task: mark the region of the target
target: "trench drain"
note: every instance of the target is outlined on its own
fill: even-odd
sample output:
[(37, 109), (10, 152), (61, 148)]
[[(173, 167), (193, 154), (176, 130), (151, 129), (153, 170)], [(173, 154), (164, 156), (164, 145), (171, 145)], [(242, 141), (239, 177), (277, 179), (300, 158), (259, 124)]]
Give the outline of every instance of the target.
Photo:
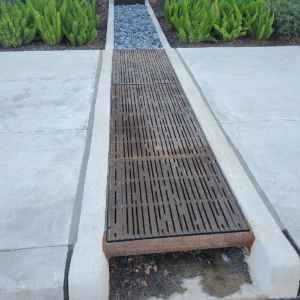
[(110, 152), (108, 191), (107, 230), (104, 235), (103, 248), (108, 257), (124, 255), (199, 249), (236, 246), (251, 246), (254, 241), (254, 235), (243, 215), (221, 171), (164, 50), (114, 50), (113, 61), (111, 101)]

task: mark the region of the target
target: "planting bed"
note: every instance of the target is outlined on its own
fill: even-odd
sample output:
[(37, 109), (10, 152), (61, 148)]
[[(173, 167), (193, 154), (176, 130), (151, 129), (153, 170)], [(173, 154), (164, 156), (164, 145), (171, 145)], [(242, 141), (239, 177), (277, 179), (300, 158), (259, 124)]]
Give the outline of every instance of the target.
[(79, 47), (74, 47), (65, 36), (59, 44), (54, 46), (49, 45), (42, 41), (42, 40), (30, 43), (29, 45), (13, 48), (6, 48), (0, 44), (0, 52), (3, 51), (48, 51), (71, 50), (101, 50), (105, 49), (106, 39), (107, 26), (108, 12), (108, 1), (106, 2), (101, 1), (101, 6), (97, 0), (96, 5), (96, 13), (99, 17), (100, 21), (100, 24), (97, 29), (97, 33), (98, 33), (96, 38), (93, 42), (88, 45), (78, 46)]
[(178, 37), (178, 33), (177, 29), (173, 28), (166, 22), (162, 8), (162, 4), (156, 3), (151, 3), (152, 8), (159, 23), (169, 43), (172, 48), (188, 48), (211, 47), (256, 47), (279, 46), (283, 46), (300, 45), (300, 39), (296, 40), (296, 39), (288, 41), (279, 39), (279, 38), (276, 34), (272, 34), (272, 36), (267, 40), (263, 40), (259, 41), (251, 39), (249, 36), (243, 36), (231, 41), (227, 42), (220, 41), (217, 43), (211, 42), (189, 43), (185, 43), (181, 41)]

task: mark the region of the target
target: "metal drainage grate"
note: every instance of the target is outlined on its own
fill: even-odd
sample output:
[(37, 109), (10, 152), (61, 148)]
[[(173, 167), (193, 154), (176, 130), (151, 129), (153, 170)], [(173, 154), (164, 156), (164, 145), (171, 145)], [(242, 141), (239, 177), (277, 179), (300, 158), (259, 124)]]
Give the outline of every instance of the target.
[[(128, 82), (139, 82), (141, 85), (112, 85), (111, 115), (109, 188), (108, 201), (107, 242), (179, 236), (247, 231), (249, 229), (206, 140), (203, 133), (179, 84), (176, 76), (164, 51), (114, 51), (113, 62), (117, 62), (120, 68), (113, 71), (124, 70), (124, 75), (113, 73), (113, 82), (117, 82), (116, 78), (124, 78), (131, 66), (139, 65), (137, 73)], [(156, 76), (151, 85), (149, 78), (144, 76), (143, 70), (150, 68)], [(160, 66), (162, 60), (165, 64), (163, 72)], [(172, 83), (166, 83), (166, 78), (172, 78)]]
[(162, 50), (156, 50), (158, 52), (155, 56), (155, 50), (150, 50), (146, 55), (146, 53), (142, 55), (140, 50), (130, 50), (126, 51), (122, 50), (114, 50), (113, 65), (112, 84), (142, 84), (165, 83), (171, 83), (178, 82), (176, 75), (165, 54)]

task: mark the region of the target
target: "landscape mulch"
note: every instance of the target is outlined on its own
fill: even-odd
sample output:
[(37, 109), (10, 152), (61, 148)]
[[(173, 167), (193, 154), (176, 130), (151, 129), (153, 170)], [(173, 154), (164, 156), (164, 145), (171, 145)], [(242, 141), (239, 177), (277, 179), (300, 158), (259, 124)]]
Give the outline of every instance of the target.
[(41, 40), (33, 42), (28, 45), (14, 48), (13, 47), (9, 48), (5, 48), (4, 46), (0, 45), (0, 52), (9, 51), (48, 51), (71, 50), (101, 50), (105, 49), (106, 39), (107, 26), (108, 12), (108, 2), (101, 1), (101, 5), (99, 4), (99, 0), (97, 0), (96, 13), (99, 17), (100, 21), (100, 25), (97, 29), (97, 37), (93, 42), (88, 45), (74, 47), (65, 36), (59, 44), (54, 46), (49, 45), (42, 41)]
[(257, 47), (280, 46), (287, 46), (300, 45), (300, 39), (296, 39), (288, 41), (279, 39), (277, 35), (273, 33), (271, 37), (267, 40), (256, 41), (252, 39), (248, 36), (243, 36), (236, 39), (228, 42), (220, 41), (217, 43), (211, 42), (189, 43), (185, 43), (181, 41), (178, 37), (178, 31), (174, 28), (169, 25), (166, 21), (163, 12), (161, 3), (151, 3), (152, 8), (159, 23), (169, 43), (172, 48), (193, 48), (216, 47)]

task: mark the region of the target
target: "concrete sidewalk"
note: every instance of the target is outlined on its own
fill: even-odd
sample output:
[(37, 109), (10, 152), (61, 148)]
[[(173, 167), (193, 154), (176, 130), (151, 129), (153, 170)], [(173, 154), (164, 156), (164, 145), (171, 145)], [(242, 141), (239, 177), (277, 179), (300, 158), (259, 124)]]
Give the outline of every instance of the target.
[(299, 248), (300, 246), (300, 190), (299, 186), (300, 178), (300, 87), (299, 83), (300, 73), (300, 47), (256, 47), (251, 48), (220, 48), (198, 49), (177, 49), (199, 85), (210, 107), (236, 151), (236, 152), (272, 215), (281, 229), (287, 229)]
[(88, 125), (94, 94), (100, 51), (61, 51), (37, 52), (3, 52), (0, 56), (0, 163), (1, 167), (0, 178), (0, 201), (1, 205), (0, 216), (0, 299), (25, 299), (52, 300), (64, 298), (64, 285), (68, 246), (76, 242), (80, 211), (80, 180), (84, 171), (84, 159)]

